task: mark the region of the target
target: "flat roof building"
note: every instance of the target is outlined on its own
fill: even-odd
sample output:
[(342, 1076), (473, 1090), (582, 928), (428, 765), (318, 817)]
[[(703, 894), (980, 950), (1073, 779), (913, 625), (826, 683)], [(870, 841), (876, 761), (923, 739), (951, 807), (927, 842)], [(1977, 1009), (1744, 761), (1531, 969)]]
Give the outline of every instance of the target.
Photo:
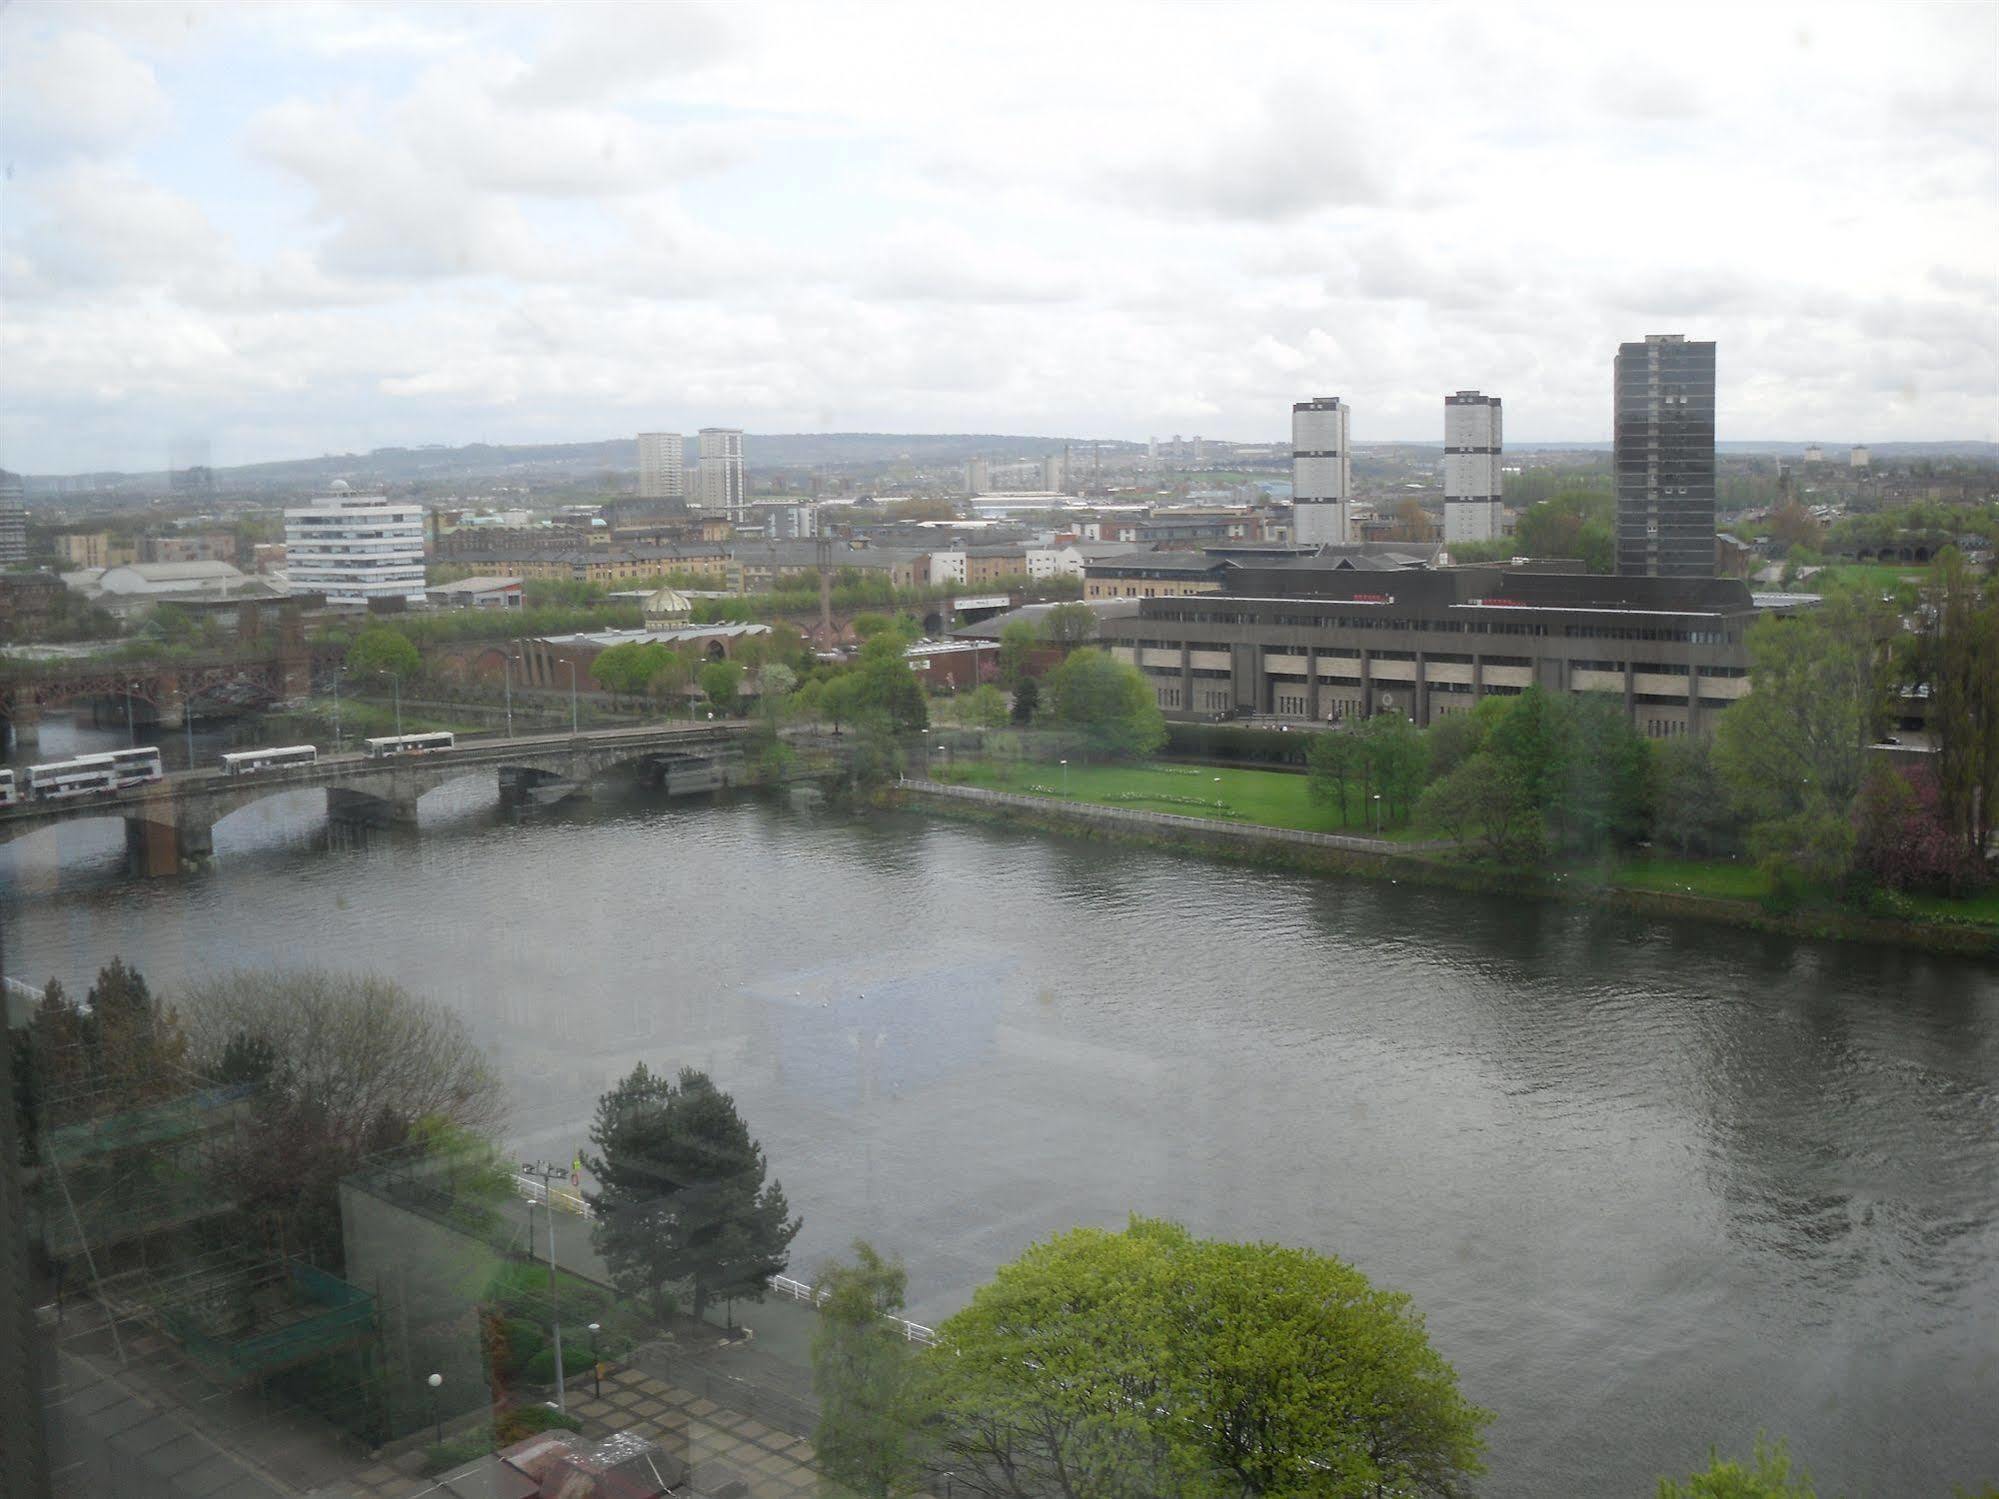
[(425, 590), (424, 507), (413, 501), (390, 501), (386, 496), (338, 493), (285, 510), (287, 575), (293, 589), (323, 594), (331, 606), (364, 607), (376, 599), (400, 598), (410, 603), (422, 603)]
[(1349, 410), (1338, 397), (1319, 397), (1293, 405), (1293, 536), (1301, 544), (1347, 544), (1352, 538), (1349, 526), (1351, 459), (1349, 448)]
[(1491, 542), (1502, 537), (1502, 418), (1500, 398), (1475, 391), (1459, 391), (1445, 398), (1444, 421), (1444, 542)]
[(1606, 691), (1618, 695), (1638, 730), (1651, 737), (1710, 733), (1716, 715), (1748, 690), (1747, 626), (1761, 613), (1810, 607), (1810, 598), (1756, 599), (1739, 579), (1593, 575), (1496, 566), (1450, 568), (1396, 567), (1383, 558), (1329, 555), (1264, 561), (1211, 557), (1207, 590), (1194, 595), (1141, 597), (1136, 614), (1102, 620), (1102, 637), (1112, 654), (1141, 668), (1168, 718), (1259, 718), (1320, 725), (1394, 710), (1423, 725), (1472, 708), (1485, 696), (1516, 694), (1537, 685), (1550, 692)]
[(685, 500), (686, 491), (683, 436), (678, 433), (651, 432), (638, 434), (639, 496), (647, 500)]

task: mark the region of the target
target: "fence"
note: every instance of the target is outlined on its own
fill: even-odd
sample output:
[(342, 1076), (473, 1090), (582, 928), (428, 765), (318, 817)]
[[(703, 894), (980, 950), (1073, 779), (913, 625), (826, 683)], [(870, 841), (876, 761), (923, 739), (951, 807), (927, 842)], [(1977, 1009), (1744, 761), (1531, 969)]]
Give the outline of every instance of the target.
[[(770, 1290), (787, 1296), (794, 1301), (818, 1306), (824, 1299), (824, 1295), (816, 1295), (812, 1287), (787, 1276), (777, 1275), (769, 1282)], [(907, 1341), (926, 1346), (934, 1346), (938, 1340), (934, 1329), (904, 1319), (883, 1314), (883, 1319), (898, 1327)]]
[(1112, 824), (1169, 828), (1248, 842), (1279, 842), (1389, 856), (1426, 852), (1453, 846), (1446, 841), (1395, 843), (1347, 835), (1325, 833), (1126, 808), (1019, 793), (902, 777), (898, 786), (927, 794), (1039, 812), (1057, 810), (1080, 819)]

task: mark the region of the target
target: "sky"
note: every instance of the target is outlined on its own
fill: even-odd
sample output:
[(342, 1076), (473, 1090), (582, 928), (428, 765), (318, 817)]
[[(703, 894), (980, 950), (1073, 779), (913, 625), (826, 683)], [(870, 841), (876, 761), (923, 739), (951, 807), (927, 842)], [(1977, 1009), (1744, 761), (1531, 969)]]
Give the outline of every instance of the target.
[(980, 432), (1282, 441), (1295, 399), (1344, 396), (1355, 441), (1441, 441), (1443, 395), (1474, 387), (1503, 397), (1510, 441), (1607, 441), (1614, 346), (1659, 331), (1719, 341), (1721, 440), (1887, 441), (1999, 437), (1999, 4), (1788, 6), (1085, 4), (283, 4), (11, 0), (0, 17), (0, 466), (33, 473), (162, 468), (204, 453), (218, 465), (421, 443), (588, 441), (649, 430)]

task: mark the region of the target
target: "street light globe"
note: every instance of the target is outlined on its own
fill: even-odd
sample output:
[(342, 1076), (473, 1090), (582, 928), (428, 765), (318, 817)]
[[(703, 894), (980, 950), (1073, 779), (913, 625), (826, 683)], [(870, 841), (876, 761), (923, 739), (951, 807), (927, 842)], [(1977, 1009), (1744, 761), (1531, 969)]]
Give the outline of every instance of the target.
[(601, 1329), (600, 1323), (592, 1322), (587, 1325), (587, 1330), (593, 1334), (598, 1333)]
[(443, 1382), (443, 1376), (439, 1373), (433, 1372), (428, 1376), (427, 1381), (428, 1385), (434, 1390), (440, 1387)]

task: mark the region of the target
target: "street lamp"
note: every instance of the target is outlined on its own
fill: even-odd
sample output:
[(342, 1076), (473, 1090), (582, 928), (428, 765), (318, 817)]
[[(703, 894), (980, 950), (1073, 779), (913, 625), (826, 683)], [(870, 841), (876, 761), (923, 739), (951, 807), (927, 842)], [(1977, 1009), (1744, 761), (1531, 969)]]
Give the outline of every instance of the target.
[(1068, 779), (1067, 770), (1068, 762), (1066, 758), (1062, 758), (1059, 762), (1062, 768), (1063, 776), (1063, 793), (1065, 797), (1068, 795)]
[(192, 734), (191, 699), (184, 685), (181, 690), (183, 709), (183, 719), (186, 743), (187, 769), (192, 770), (195, 764)]
[(137, 686), (136, 682), (128, 682), (127, 697), (128, 742), (130, 746), (136, 747), (136, 735), (134, 726), (133, 697)]
[(573, 657), (567, 657), (565, 662), (570, 678), (572, 705), (572, 736), (579, 734), (578, 719), (578, 688), (575, 661)]
[(434, 1441), (441, 1446), (441, 1416), (439, 1404), (439, 1390), (443, 1382), (441, 1373), (433, 1372), (428, 1376), (427, 1381), (431, 1394), (434, 1430)]
[(510, 740), (513, 736), (513, 723), (511, 705), (511, 651), (503, 655), (503, 677), (505, 696), (505, 710), (506, 734)]
[(1381, 834), (1381, 793), (1374, 793), (1373, 798), (1375, 814), (1375, 825), (1377, 839)]
[(394, 698), (395, 720), (395, 733), (398, 738), (402, 737), (403, 731), (400, 706), (400, 675), (392, 672), (392, 681)]
[(587, 1324), (587, 1329), (591, 1336), (590, 1351), (593, 1367), (593, 1397), (601, 1400), (601, 1362), (598, 1355), (597, 1337), (601, 1330), (601, 1325), (594, 1321)]
[(335, 667), (333, 673), (333, 708), (334, 749), (336, 754), (341, 750), (340, 700), (339, 690), (341, 671), (340, 667)]

